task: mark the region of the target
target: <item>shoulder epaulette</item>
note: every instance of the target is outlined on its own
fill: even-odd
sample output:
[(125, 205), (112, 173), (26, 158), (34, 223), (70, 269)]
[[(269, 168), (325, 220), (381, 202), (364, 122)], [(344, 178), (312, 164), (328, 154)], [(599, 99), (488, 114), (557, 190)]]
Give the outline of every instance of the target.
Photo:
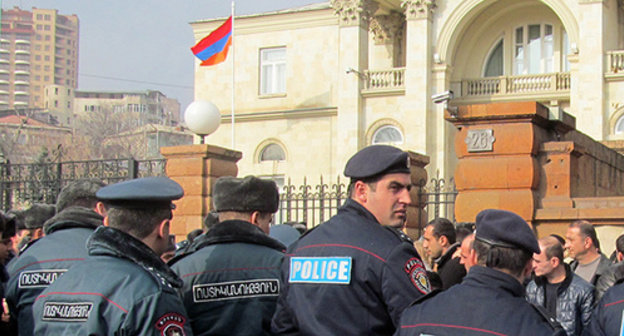
[(38, 239), (32, 240), (30, 241), (23, 246), (21, 248), (19, 252), (20, 255), (33, 245), (38, 241), (40, 240), (40, 238), (36, 238)]
[(383, 227), (390, 231), (398, 237), (402, 242), (406, 242), (412, 244), (413, 244), (413, 240), (406, 234), (402, 231), (398, 229), (389, 226), (385, 226)]
[(433, 290), (427, 294), (417, 299), (413, 302), (412, 302), (410, 306), (416, 305), (421, 303), (436, 296), (438, 294), (442, 292), (442, 290), (440, 289), (435, 289)]

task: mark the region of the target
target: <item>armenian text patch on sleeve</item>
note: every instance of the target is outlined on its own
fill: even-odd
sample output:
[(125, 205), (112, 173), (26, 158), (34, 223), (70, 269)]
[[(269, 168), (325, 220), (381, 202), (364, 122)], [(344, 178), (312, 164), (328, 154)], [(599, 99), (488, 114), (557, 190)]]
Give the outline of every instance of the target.
[(50, 269), (48, 270), (24, 271), (19, 274), (19, 278), (18, 285), (19, 288), (30, 288), (47, 287), (55, 281), (59, 277), (64, 274), (68, 270), (64, 269)]
[(404, 270), (408, 275), (412, 283), (421, 293), (426, 294), (430, 292), (430, 287), (429, 280), (426, 273), (426, 270), (422, 262), (419, 258), (411, 258), (405, 263)]
[(291, 257), (290, 261), (289, 278), (289, 283), (313, 283), (336, 284), (349, 285), (351, 280), (352, 262), (352, 257)]
[(46, 302), (44, 305), (42, 320), (47, 321), (81, 322), (87, 321), (88, 318), (94, 304), (90, 302)]
[(157, 321), (155, 326), (160, 332), (162, 336), (174, 335), (179, 336), (185, 336), (184, 325), (187, 319), (182, 315), (178, 313), (171, 312), (163, 315)]
[(232, 299), (240, 299), (267, 296), (275, 296), (279, 295), (280, 289), (279, 279), (254, 279), (252, 280), (244, 280), (218, 283), (200, 284), (193, 286), (193, 299), (195, 303), (217, 301)]

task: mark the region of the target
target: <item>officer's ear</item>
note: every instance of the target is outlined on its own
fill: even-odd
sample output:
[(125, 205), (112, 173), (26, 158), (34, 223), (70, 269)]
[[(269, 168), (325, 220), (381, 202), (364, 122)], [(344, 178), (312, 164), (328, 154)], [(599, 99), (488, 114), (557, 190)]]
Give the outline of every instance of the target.
[(94, 209), (95, 212), (104, 217), (106, 217), (107, 213), (107, 209), (103, 202), (100, 202), (98, 201), (95, 206)]
[(368, 190), (369, 186), (365, 183), (359, 180), (355, 182), (354, 189), (355, 199), (361, 203), (363, 203), (367, 202), (368, 194)]
[(161, 221), (158, 227), (158, 234), (160, 238), (164, 238), (169, 239), (170, 227), (170, 219), (163, 219), (165, 220)]

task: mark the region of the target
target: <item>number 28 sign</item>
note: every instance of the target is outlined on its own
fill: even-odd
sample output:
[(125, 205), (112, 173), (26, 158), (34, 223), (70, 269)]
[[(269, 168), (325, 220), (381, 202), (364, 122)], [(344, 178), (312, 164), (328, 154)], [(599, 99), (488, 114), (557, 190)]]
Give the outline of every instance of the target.
[(496, 139), (493, 135), (493, 129), (482, 129), (478, 130), (469, 130), (465, 141), (467, 145), (467, 152), (478, 152), (493, 151), (493, 144)]

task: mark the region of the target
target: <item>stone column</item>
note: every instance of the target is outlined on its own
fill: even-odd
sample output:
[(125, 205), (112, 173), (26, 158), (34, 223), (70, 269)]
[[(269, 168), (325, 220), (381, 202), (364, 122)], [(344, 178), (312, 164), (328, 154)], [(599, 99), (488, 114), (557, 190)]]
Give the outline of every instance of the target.
[[(435, 153), (434, 157), (438, 156), (433, 145), (436, 138), (435, 121), (430, 99), (431, 93), (429, 89), (431, 80), (432, 40), (432, 12), (436, 8), (435, 0), (405, 0), (402, 2), (407, 22), (406, 34), (405, 95), (405, 106), (410, 106), (414, 111), (410, 111), (411, 119), (405, 127), (408, 128), (413, 138), (411, 149), (423, 153)], [(444, 117), (439, 114), (439, 118)]]
[(412, 239), (416, 240), (420, 237), (422, 226), (426, 225), (428, 218), (425, 206), (425, 198), (419, 198), (419, 189), (425, 187), (428, 179), (428, 175), (425, 168), (429, 163), (429, 157), (408, 150), (408, 152), (410, 159), (410, 164), (412, 189), (410, 193), (411, 197), (412, 203), (408, 208), (406, 226), (405, 231)]
[(176, 206), (170, 233), (176, 235), (177, 242), (186, 239), (186, 234), (195, 229), (202, 228), (203, 218), (212, 208), (212, 187), (217, 179), (222, 176), (236, 176), (238, 172), (236, 162), (241, 159), (243, 153), (207, 144), (161, 147), (161, 154), (167, 159), (166, 172), (167, 176), (177, 182), (183, 187), (185, 193), (182, 199), (175, 202)]
[[(338, 127), (337, 141), (340, 145), (337, 150), (337, 167), (343, 167), (347, 160), (358, 150), (364, 146), (365, 123), (363, 119), (363, 101), (361, 93), (364, 83), (364, 70), (368, 68), (368, 30), (369, 22), (378, 4), (371, 0), (332, 0), (331, 4), (339, 18), (339, 63), (338, 90), (338, 112), (337, 121)], [(346, 73), (347, 69), (355, 70)]]
[(612, 32), (604, 32), (606, 11), (617, 10), (605, 8), (605, 0), (579, 0), (579, 24), (580, 28), (578, 42), (578, 67), (576, 72), (577, 78), (577, 96), (571, 96), (572, 112), (576, 117), (578, 125), (581, 125), (581, 131), (595, 139), (602, 140), (606, 133), (605, 124), (606, 112), (605, 101), (603, 93), (605, 85), (604, 81), (605, 49), (605, 34)]
[(550, 134), (544, 126), (548, 123), (548, 109), (535, 102), (523, 102), (519, 103), (500, 103), (460, 106), (457, 117), (452, 117), (447, 114), (447, 120), (451, 121), (459, 130), (455, 139), (456, 152), (459, 160), (455, 175), (456, 188), (459, 192), (455, 204), (455, 214), (457, 222), (473, 222), (477, 214), (483, 209), (492, 208), (512, 211), (531, 223), (538, 203), (538, 188), (540, 176), (540, 168), (537, 157), (541, 142), (549, 140)]

